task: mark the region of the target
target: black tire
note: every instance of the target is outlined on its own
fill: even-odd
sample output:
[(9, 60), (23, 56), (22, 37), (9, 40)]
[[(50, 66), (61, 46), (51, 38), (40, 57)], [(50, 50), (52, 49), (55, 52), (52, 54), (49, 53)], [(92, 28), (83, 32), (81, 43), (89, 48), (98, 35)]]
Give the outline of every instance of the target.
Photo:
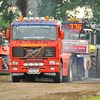
[(88, 77), (91, 78), (96, 78), (96, 57), (91, 57), (91, 66), (88, 73)]
[(15, 82), (20, 82), (20, 77), (18, 76), (12, 76), (12, 81)]
[(68, 76), (62, 76), (62, 82), (68, 82)]
[(60, 72), (55, 74), (57, 75), (53, 78), (55, 84), (56, 83), (61, 83), (62, 81), (62, 63), (60, 63), (60, 67), (58, 68), (60, 68)]
[(100, 50), (98, 50), (97, 62), (95, 63), (97, 64), (96, 67), (96, 74), (97, 78), (100, 78)]
[(76, 80), (77, 78), (77, 61), (76, 57), (71, 57), (69, 58), (68, 69), (68, 76), (63, 77), (63, 81), (66, 82), (71, 82)]
[(30, 75), (26, 75), (24, 79), (25, 82), (35, 82), (36, 77), (34, 77)]
[[(8, 68), (9, 71), (9, 55), (4, 55), (2, 56), (1, 54), (0, 58), (1, 56), (4, 60)], [(4, 63), (2, 63), (2, 69), (5, 69)]]

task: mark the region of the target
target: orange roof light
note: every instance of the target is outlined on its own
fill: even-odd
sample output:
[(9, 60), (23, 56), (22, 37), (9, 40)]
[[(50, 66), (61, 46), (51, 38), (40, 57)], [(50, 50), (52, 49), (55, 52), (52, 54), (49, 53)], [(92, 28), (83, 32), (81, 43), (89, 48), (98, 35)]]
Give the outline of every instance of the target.
[(95, 27), (92, 27), (92, 29), (95, 29)]
[(49, 16), (46, 16), (46, 21), (48, 21), (49, 20)]
[(4, 29), (3, 31), (2, 29), (2, 33), (5, 33)]
[(68, 21), (71, 22), (79, 22), (79, 19), (77, 18), (68, 18)]
[(84, 18), (82, 18), (82, 21), (84, 21)]
[(19, 20), (23, 20), (23, 16), (20, 16)]

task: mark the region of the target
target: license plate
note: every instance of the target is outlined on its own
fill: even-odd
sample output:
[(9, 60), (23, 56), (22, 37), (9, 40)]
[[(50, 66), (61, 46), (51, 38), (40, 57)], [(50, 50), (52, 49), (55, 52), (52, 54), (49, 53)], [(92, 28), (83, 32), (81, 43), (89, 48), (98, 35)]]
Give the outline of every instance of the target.
[(40, 72), (39, 71), (39, 68), (29, 68), (29, 72), (36, 73)]
[(12, 76), (19, 76), (24, 75), (24, 73), (12, 73)]

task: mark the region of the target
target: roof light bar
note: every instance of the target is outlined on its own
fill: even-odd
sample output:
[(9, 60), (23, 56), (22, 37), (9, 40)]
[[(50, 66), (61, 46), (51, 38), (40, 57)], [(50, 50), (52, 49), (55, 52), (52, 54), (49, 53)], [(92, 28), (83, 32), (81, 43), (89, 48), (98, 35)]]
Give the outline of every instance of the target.
[(35, 20), (39, 20), (39, 17), (35, 17)]
[(33, 17), (29, 17), (29, 20), (33, 20), (35, 18)]
[(40, 20), (44, 21), (45, 19), (45, 17), (40, 17)]
[(55, 18), (51, 16), (49, 19), (49, 16), (43, 17), (24, 17), (22, 16), (18, 17), (17, 15), (16, 20), (17, 21), (24, 21), (22, 20), (27, 21), (31, 21), (29, 20), (34, 21), (53, 21), (54, 19)]
[(23, 17), (23, 20), (28, 20), (28, 17)]

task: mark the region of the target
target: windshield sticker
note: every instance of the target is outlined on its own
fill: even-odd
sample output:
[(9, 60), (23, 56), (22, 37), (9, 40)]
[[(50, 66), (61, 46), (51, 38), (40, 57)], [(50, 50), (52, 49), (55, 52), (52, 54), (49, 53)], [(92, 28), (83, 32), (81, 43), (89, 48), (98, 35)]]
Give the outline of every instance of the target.
[(24, 39), (29, 38), (27, 39), (32, 38), (37, 38), (35, 39), (44, 38), (46, 37), (23, 37)]
[(13, 27), (20, 28), (56, 28), (53, 26), (15, 26)]

